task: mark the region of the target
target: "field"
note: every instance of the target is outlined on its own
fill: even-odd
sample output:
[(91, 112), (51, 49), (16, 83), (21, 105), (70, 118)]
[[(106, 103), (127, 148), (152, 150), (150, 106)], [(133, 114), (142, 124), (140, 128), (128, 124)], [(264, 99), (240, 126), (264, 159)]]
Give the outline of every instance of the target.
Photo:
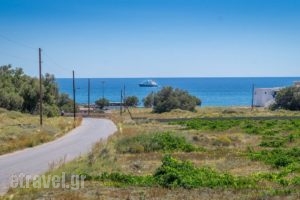
[[(61, 136), (69, 131), (74, 128), (74, 123), (73, 118), (53, 117), (55, 118), (44, 118), (44, 122), (42, 127), (40, 127), (39, 122), (39, 116), (35, 116), (14, 111), (8, 111), (4, 109), (0, 108), (0, 155), (22, 149), (35, 146), (55, 139)], [(79, 125), (82, 119), (77, 119), (75, 126)]]
[[(69, 163), (63, 163), (59, 168), (48, 171), (47, 175), (60, 175), (65, 172), (69, 183), (71, 175), (81, 175), (86, 177), (84, 188), (73, 190), (61, 188), (41, 189), (32, 188), (28, 189), (11, 189), (5, 198), (20, 199), (179, 199), (300, 199), (300, 119), (291, 117), (300, 116), (298, 112), (256, 110), (252, 111), (248, 108), (205, 108), (192, 113), (178, 110), (160, 115), (150, 113), (148, 109), (138, 109), (132, 110), (132, 115), (140, 119), (135, 121), (130, 119), (128, 113), (124, 113), (121, 119), (116, 111), (111, 117), (118, 126), (118, 132), (113, 135), (106, 141), (99, 141), (88, 155), (84, 155)], [(169, 119), (182, 118), (182, 120), (160, 122), (154, 119)], [(286, 117), (288, 118), (246, 118), (255, 116), (262, 117)]]

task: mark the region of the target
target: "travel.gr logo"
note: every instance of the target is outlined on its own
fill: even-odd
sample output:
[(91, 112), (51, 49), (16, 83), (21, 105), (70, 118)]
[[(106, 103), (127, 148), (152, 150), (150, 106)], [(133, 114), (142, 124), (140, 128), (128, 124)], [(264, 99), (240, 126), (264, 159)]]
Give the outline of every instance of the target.
[[(84, 179), (87, 177), (84, 175), (71, 175), (67, 177), (65, 172), (62, 172), (61, 176), (57, 175), (30, 175), (22, 173), (21, 173), (17, 175), (12, 175), (10, 178), (10, 187), (13, 188), (56, 188), (64, 188), (68, 189), (77, 190), (81, 188), (84, 188)], [(67, 180), (70, 182), (66, 183), (66, 181)]]

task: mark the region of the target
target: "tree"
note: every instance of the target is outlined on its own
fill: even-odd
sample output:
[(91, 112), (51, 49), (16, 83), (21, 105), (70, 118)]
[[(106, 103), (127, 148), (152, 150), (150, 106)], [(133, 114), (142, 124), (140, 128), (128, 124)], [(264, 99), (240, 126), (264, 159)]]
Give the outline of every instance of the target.
[(287, 87), (283, 89), (282, 89), (276, 94), (275, 99), (275, 103), (269, 107), (273, 110), (276, 109), (299, 110), (300, 110), (300, 87), (297, 87), (293, 86), (291, 87)]
[[(39, 98), (40, 94), (39, 89), (39, 80), (24, 74), (22, 68), (13, 69), (11, 65), (0, 66), (0, 106), (9, 110), (13, 110), (32, 113), (36, 113), (39, 112)], [(44, 113), (48, 116), (54, 116), (59, 115), (59, 109), (65, 108), (69, 108), (73, 101), (67, 96), (60, 97), (59, 93), (58, 86), (57, 86), (54, 75), (46, 73), (42, 80), (43, 103)], [(65, 98), (63, 100), (59, 98)]]
[(96, 101), (95, 102), (96, 105), (100, 107), (100, 109), (102, 109), (106, 106), (109, 106), (109, 100), (105, 98), (101, 98)]
[(129, 96), (125, 98), (124, 102), (125, 106), (134, 107), (136, 107), (139, 103), (139, 99), (135, 96)]
[[(73, 107), (74, 101), (67, 95), (69, 94), (62, 93), (61, 95), (60, 93), (57, 101), (57, 104), (60, 110), (66, 112), (73, 112)], [(78, 106), (76, 106), (76, 110), (78, 110)]]
[(196, 106), (200, 106), (202, 101), (198, 98), (189, 94), (188, 92), (180, 89), (175, 89), (175, 90), (171, 87), (164, 87), (159, 91), (155, 94), (152, 93), (147, 96), (144, 100), (144, 105), (146, 104), (147, 106), (152, 105), (150, 102), (153, 102), (153, 110), (156, 113), (168, 112), (174, 109), (180, 109), (185, 110), (194, 111)]
[(144, 107), (149, 108), (151, 108), (153, 106), (154, 102), (154, 92), (152, 92), (142, 100), (144, 105)]

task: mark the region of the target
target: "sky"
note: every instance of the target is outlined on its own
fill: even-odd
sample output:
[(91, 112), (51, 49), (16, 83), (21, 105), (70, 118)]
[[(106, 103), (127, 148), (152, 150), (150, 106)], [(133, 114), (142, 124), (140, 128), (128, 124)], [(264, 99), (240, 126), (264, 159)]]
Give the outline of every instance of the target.
[(43, 71), (53, 74), (57, 77), (71, 77), (74, 69), (77, 77), (105, 78), (112, 77), (242, 77), (300, 76), (300, 0), (294, 0), (0, 0), (0, 65), (10, 64), (14, 67), (22, 67), (26, 73), (37, 77), (38, 71), (38, 48), (42, 48)]

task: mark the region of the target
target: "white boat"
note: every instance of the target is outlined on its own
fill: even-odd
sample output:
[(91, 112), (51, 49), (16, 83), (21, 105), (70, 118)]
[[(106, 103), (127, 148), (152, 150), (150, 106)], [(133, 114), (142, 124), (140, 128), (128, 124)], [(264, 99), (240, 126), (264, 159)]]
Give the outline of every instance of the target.
[(158, 85), (155, 81), (151, 80), (146, 80), (142, 82), (138, 85), (141, 87), (158, 87)]

